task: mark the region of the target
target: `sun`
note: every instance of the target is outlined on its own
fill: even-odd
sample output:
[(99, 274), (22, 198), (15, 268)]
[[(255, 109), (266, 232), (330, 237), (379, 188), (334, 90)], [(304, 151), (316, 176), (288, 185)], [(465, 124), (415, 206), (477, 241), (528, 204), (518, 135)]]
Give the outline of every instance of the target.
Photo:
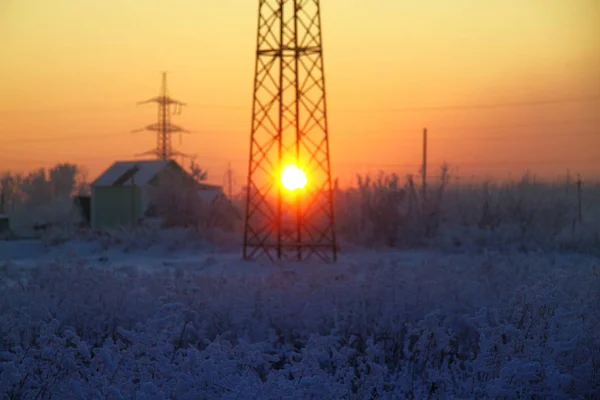
[(301, 169), (294, 165), (289, 165), (282, 170), (281, 177), (281, 182), (283, 186), (288, 190), (292, 191), (304, 188), (307, 183), (307, 177), (305, 173)]

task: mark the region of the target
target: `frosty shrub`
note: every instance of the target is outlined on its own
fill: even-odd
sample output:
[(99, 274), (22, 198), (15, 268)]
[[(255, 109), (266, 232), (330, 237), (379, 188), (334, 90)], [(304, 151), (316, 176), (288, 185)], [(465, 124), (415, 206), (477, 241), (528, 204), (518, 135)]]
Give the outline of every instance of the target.
[(25, 175), (15, 174), (4, 172), (0, 178), (0, 189), (4, 202), (5, 211), (9, 214), (11, 222), (11, 229), (19, 235), (31, 235), (36, 228), (45, 228), (52, 227), (56, 229), (61, 229), (81, 222), (82, 217), (73, 206), (72, 195), (84, 191), (87, 185), (85, 181), (86, 177), (85, 170), (75, 164), (61, 163), (49, 169), (42, 168), (32, 171)]
[(73, 201), (70, 197), (51, 199), (43, 203), (34, 206), (30, 205), (24, 205), (18, 206), (11, 212), (11, 229), (17, 233), (25, 236), (33, 234), (36, 228), (51, 229), (55, 231), (68, 231), (73, 226), (81, 222), (84, 218), (73, 205)]
[(95, 268), (80, 260), (22, 268), (7, 262), (0, 269), (0, 399), (192, 399), (367, 399), (521, 398), (596, 399), (600, 390), (600, 264), (590, 256), (527, 255), (509, 252), (427, 257), (382, 254), (380, 258), (355, 256), (353, 262), (343, 261), (336, 265), (268, 266), (245, 264), (242, 269), (210, 257), (202, 263), (151, 270), (134, 267)]
[(357, 177), (358, 189), (336, 190), (335, 197), (338, 214), (338, 223), (337, 228), (345, 236), (352, 239), (356, 243), (370, 246), (379, 245), (396, 246), (399, 236), (407, 231), (409, 215), (403, 213), (402, 207), (406, 201), (406, 192), (399, 183), (399, 178), (395, 175), (386, 176), (382, 174), (376, 179)]
[(600, 186), (583, 187), (582, 222), (578, 218), (578, 202), (576, 188), (572, 185), (539, 182), (527, 175), (517, 182), (500, 183), (462, 184), (453, 183), (444, 166), (440, 180), (429, 182), (427, 200), (423, 201), (421, 189), (409, 175), (404, 183), (395, 175), (380, 174), (377, 178), (358, 176), (357, 187), (344, 190), (337, 189), (335, 194), (337, 225), (341, 241), (355, 245), (406, 248), (431, 247), (454, 250), (491, 248), (495, 249), (518, 248), (522, 250), (565, 250), (600, 254)]

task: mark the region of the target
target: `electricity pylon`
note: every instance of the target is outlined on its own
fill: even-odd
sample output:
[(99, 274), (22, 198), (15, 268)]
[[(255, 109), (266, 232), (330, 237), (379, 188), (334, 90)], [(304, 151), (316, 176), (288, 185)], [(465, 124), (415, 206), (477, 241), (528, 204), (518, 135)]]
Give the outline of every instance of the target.
[[(265, 254), (271, 259), (306, 259), (313, 254), (327, 261), (335, 261), (337, 253), (332, 185), (331, 180), (320, 6), (319, 0), (259, 0), (259, 10), (252, 125), (243, 252), (245, 260)], [(307, 186), (292, 192), (282, 188), (280, 181), (281, 170), (287, 165), (296, 165), (307, 175)]]
[(137, 105), (146, 104), (153, 102), (158, 103), (158, 115), (157, 122), (149, 125), (143, 128), (132, 131), (133, 132), (140, 132), (145, 130), (156, 132), (156, 149), (145, 152), (139, 155), (154, 154), (158, 159), (169, 160), (178, 155), (185, 156), (183, 153), (173, 151), (172, 146), (172, 134), (177, 132), (182, 133), (190, 133), (190, 132), (178, 126), (171, 123), (171, 115), (176, 115), (181, 114), (182, 108), (186, 104), (168, 96), (166, 72), (162, 72), (162, 84), (161, 91), (158, 97), (152, 98), (148, 100), (138, 102)]

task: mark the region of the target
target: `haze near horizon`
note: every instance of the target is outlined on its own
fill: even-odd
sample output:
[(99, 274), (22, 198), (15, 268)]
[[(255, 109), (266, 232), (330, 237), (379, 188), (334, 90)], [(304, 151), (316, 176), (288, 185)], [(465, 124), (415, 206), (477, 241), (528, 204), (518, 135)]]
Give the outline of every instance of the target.
[[(592, 0), (508, 1), (496, 4), (463, 0), (450, 3), (439, 0), (426, 3), (382, 0), (368, 2), (333, 0), (322, 3), (324, 44), (333, 175), (348, 185), (356, 173), (378, 172), (417, 173), (421, 159), (421, 130), (428, 127), (430, 171), (447, 161), (456, 175), (503, 178), (529, 169), (540, 177), (553, 178), (570, 171), (591, 178), (600, 178), (600, 23), (600, 2)], [(136, 107), (135, 102), (158, 95), (161, 71), (168, 70), (170, 95), (189, 104), (173, 122), (194, 132), (174, 140), (175, 149), (198, 156), (197, 161), (209, 171), (209, 181), (220, 183), (229, 161), (242, 182), (247, 172), (252, 86), (255, 53), (257, 2), (237, 0), (194, 2), (190, 0), (131, 2), (87, 2), (68, 0), (53, 4), (39, 0), (10, 0), (0, 3), (0, 52), (5, 55), (0, 66), (0, 142), (5, 154), (0, 160), (0, 170), (24, 171), (65, 161), (85, 165), (92, 180), (115, 160), (130, 159), (154, 146), (155, 138), (150, 132), (131, 134), (131, 130), (154, 122), (157, 109), (151, 105)]]

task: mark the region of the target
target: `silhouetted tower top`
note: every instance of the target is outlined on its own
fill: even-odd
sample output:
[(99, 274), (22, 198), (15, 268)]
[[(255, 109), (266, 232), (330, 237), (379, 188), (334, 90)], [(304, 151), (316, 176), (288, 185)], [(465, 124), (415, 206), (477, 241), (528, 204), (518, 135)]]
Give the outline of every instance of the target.
[(143, 101), (138, 102), (137, 105), (152, 103), (153, 102), (158, 104), (158, 115), (157, 122), (149, 125), (143, 128), (132, 131), (132, 132), (149, 131), (156, 132), (156, 149), (141, 154), (151, 154), (156, 155), (158, 159), (168, 160), (173, 158), (176, 155), (183, 155), (182, 153), (174, 152), (172, 148), (172, 140), (171, 135), (174, 133), (190, 133), (182, 127), (171, 123), (171, 115), (177, 115), (181, 113), (182, 109), (186, 104), (182, 102), (172, 98), (168, 94), (166, 72), (162, 72), (162, 86), (159, 96)]

